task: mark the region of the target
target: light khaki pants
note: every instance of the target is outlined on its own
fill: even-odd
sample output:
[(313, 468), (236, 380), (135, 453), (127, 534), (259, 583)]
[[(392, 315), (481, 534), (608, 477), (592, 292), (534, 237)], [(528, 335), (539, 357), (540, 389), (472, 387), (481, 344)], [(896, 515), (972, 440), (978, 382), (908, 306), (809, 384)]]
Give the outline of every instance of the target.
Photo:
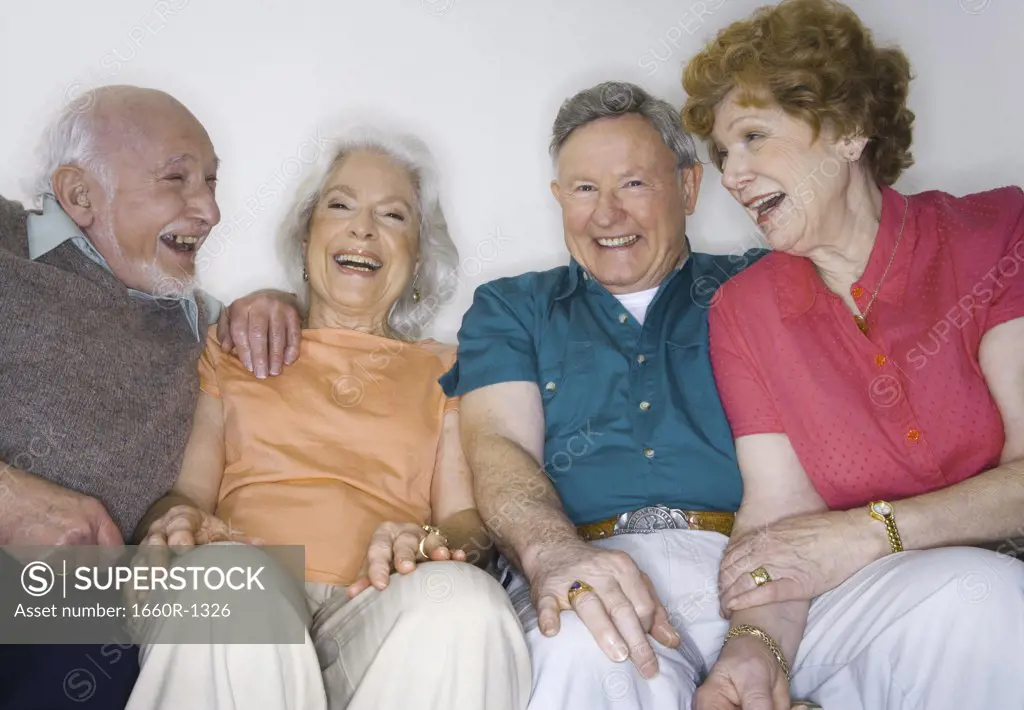
[[(157, 643), (141, 645), (140, 657), (141, 672), (127, 710), (180, 710), (187, 707), (208, 710), (453, 710), (525, 710), (531, 690), (531, 665), (521, 626), (505, 592), (493, 577), (467, 563), (429, 562), (407, 575), (394, 574), (384, 592), (371, 588), (349, 601), (341, 588), (308, 583), (304, 596), (299, 588), (281, 590), (285, 602), (276, 613), (304, 623), (308, 631), (302, 644), (213, 644)], [(178, 564), (188, 564), (188, 554)]]

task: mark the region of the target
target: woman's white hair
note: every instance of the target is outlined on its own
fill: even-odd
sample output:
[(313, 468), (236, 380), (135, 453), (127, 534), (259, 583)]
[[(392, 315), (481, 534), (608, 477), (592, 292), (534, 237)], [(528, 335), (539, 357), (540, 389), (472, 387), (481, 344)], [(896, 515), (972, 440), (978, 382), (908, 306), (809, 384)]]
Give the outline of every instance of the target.
[[(371, 150), (386, 156), (408, 171), (414, 188), (419, 225), (419, 268), (415, 278), (393, 306), (388, 317), (388, 325), (402, 340), (415, 340), (421, 337), (423, 330), (435, 317), (439, 308), (451, 301), (457, 286), (458, 251), (450, 236), (439, 197), (438, 177), (432, 155), (424, 143), (414, 136), (361, 126), (345, 130), (332, 141), (314, 170), (300, 185), (281, 232), (281, 245), (289, 279), (304, 306), (308, 308), (308, 284), (301, 279), (304, 263), (302, 243), (308, 239), (310, 222), (327, 179), (346, 157), (354, 151)], [(418, 290), (419, 300), (414, 299), (414, 289)]]

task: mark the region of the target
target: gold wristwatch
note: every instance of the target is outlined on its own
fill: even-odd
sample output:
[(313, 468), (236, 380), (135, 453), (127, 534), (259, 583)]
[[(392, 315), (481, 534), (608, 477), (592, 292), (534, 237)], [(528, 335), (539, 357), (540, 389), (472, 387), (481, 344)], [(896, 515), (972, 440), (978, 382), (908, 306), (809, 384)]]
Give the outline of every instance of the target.
[(904, 550), (900, 535), (895, 521), (893, 505), (886, 501), (879, 500), (870, 502), (868, 507), (871, 517), (882, 522), (885, 526), (888, 539), (893, 554)]

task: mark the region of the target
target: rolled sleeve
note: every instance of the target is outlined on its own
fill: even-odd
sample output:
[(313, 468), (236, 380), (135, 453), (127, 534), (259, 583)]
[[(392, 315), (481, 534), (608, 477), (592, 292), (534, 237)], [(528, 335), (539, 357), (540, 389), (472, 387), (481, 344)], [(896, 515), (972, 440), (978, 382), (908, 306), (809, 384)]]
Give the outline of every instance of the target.
[(1007, 245), (994, 270), (996, 276), (993, 280), (995, 285), (994, 294), (985, 319), (984, 330), (987, 331), (1003, 323), (1024, 317), (1024, 192), (1019, 188), (1006, 189), (1006, 199), (1009, 208), (1005, 220), (1000, 220), (1000, 227), (1008, 241)]
[(535, 341), (529, 326), (533, 321), (534, 300), (529, 294), (513, 289), (503, 289), (493, 282), (479, 287), (475, 292), (473, 303), (465, 315), (459, 333), (459, 340), (456, 363), (439, 381), (448, 397), (458, 397), (482, 387), (505, 382), (524, 381), (535, 382), (539, 379)]
[(709, 310), (710, 355), (716, 383), (722, 404), (734, 438), (761, 433), (785, 433), (774, 401), (764, 380), (760, 375), (742, 340), (735, 319), (725, 298)]

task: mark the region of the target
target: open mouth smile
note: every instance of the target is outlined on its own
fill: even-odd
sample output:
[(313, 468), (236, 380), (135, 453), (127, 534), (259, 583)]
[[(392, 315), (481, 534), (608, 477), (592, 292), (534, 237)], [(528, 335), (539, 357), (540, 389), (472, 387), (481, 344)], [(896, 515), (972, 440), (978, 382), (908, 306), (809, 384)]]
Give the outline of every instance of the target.
[(630, 247), (638, 241), (640, 237), (637, 233), (623, 236), (598, 238), (596, 241), (601, 248), (617, 249)]
[(754, 212), (756, 216), (756, 223), (763, 224), (771, 219), (771, 216), (787, 196), (785, 192), (777, 192), (757, 197), (745, 203), (745, 207)]
[(197, 249), (202, 240), (202, 237), (193, 235), (171, 234), (164, 234), (160, 236), (160, 241), (166, 246), (174, 251), (181, 253), (194, 253)]
[(337, 265), (343, 269), (364, 273), (373, 273), (381, 269), (383, 265), (382, 261), (378, 257), (362, 253), (354, 253), (343, 252), (334, 255), (334, 260)]

